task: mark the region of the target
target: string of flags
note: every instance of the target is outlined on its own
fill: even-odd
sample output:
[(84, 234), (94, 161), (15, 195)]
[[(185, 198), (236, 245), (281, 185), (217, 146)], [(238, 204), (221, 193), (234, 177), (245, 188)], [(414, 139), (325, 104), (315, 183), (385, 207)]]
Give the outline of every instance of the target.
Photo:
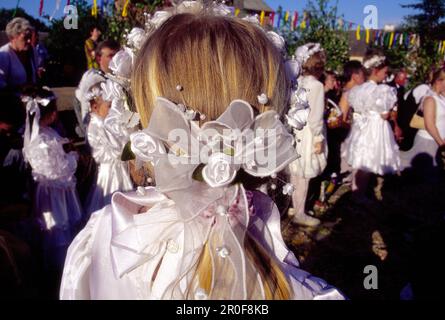
[[(337, 21), (332, 21), (332, 27), (341, 30), (353, 30), (355, 25), (356, 41), (365, 41), (368, 45), (372, 43), (379, 46), (391, 48), (398, 47), (410, 48), (415, 46), (420, 47), (420, 35), (405, 32), (387, 31), (365, 29), (359, 24), (339, 18)], [(297, 11), (286, 11), (268, 12), (262, 11), (259, 15), (260, 24), (264, 26), (267, 25), (273, 28), (281, 29), (284, 28), (289, 28), (290, 31), (303, 30), (307, 28), (311, 25), (311, 20), (309, 15), (305, 10), (302, 15)], [(91, 12), (92, 16), (97, 17), (99, 12), (103, 12), (109, 1), (107, 0), (93, 0)], [(445, 55), (445, 40), (436, 41), (437, 54)], [(128, 15), (131, 0), (126, 0), (122, 9), (121, 17), (127, 17)], [(51, 20), (60, 8), (61, 0), (55, 0), (55, 8), (49, 20)], [(42, 16), (44, 7), (44, 0), (40, 0), (38, 16)], [(241, 13), (241, 9), (231, 7), (232, 12), (236, 17)], [(21, 0), (17, 0), (15, 15)], [(71, 1), (67, 0), (65, 5), (70, 5)]]

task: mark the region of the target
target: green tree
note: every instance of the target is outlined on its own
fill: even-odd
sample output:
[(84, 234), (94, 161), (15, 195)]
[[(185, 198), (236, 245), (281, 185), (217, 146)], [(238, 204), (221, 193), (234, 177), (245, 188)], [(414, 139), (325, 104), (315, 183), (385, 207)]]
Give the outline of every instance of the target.
[[(337, 15), (338, 9), (338, 1), (322, 0), (310, 0), (305, 10), (307, 17), (307, 27), (303, 29), (300, 28), (295, 31), (291, 31), (289, 24), (283, 27), (280, 32), (287, 41), (288, 45), (289, 54), (292, 55), (297, 47), (309, 42), (317, 42), (321, 44), (325, 50), (328, 58), (327, 64), (327, 68), (334, 71), (341, 71), (343, 64), (349, 60), (349, 48), (348, 35), (345, 30), (336, 27), (337, 21), (340, 17)], [(302, 18), (300, 16), (300, 24)]]
[[(107, 29), (106, 19), (100, 15), (96, 17), (91, 16), (91, 7), (86, 0), (75, 0), (70, 2), (77, 7), (78, 17), (78, 29), (65, 29), (64, 22), (64, 17), (50, 21), (50, 29), (47, 41), (47, 46), (51, 56), (50, 66), (52, 73), (50, 79), (58, 80), (56, 85), (76, 85), (86, 68), (86, 59), (84, 51), (84, 44), (89, 35), (90, 28), (94, 25), (100, 26), (103, 31)], [(45, 17), (49, 20), (48, 16)]]
[(406, 5), (402, 5), (403, 8), (414, 9), (417, 13), (405, 17), (405, 27), (406, 29), (419, 35), (421, 40), (421, 46), (410, 52), (407, 56), (412, 68), (412, 82), (416, 84), (425, 82), (432, 67), (437, 65), (442, 62), (443, 57), (438, 54), (437, 46), (438, 40), (444, 40), (445, 32), (445, 0), (419, 0), (418, 2)]
[(125, 0), (116, 0), (113, 7), (114, 13), (106, 17), (108, 27), (106, 34), (107, 38), (113, 39), (117, 41), (121, 41), (126, 29), (127, 31), (134, 27), (143, 27), (145, 22), (144, 13), (152, 13), (164, 4), (164, 0), (132, 0), (129, 5), (127, 10), (128, 14), (127, 17), (122, 17), (122, 13), (125, 2)]

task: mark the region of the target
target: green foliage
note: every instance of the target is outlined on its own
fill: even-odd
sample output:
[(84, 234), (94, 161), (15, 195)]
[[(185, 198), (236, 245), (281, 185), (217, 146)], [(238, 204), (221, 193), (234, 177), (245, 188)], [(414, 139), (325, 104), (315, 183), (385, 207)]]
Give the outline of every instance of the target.
[(0, 9), (0, 30), (5, 30), (6, 26), (13, 18), (14, 12), (16, 11), (15, 17), (22, 17), (28, 20), (38, 31), (45, 32), (49, 30), (48, 26), (45, 23), (38, 19), (36, 19), (28, 14), (21, 8), (17, 8), (17, 12), (15, 9), (2, 9), (4, 8)]
[[(327, 68), (334, 71), (341, 71), (342, 67), (349, 59), (349, 48), (348, 35), (346, 31), (341, 29), (336, 28), (336, 21), (340, 18), (337, 14), (338, 6), (338, 0), (333, 5), (330, 0), (310, 0), (306, 8), (309, 23), (305, 29), (298, 28), (296, 31), (291, 31), (289, 24), (283, 27), (280, 32), (287, 42), (289, 55), (293, 54), (298, 46), (311, 42), (315, 42), (320, 43), (325, 50), (328, 58), (327, 64)], [(300, 25), (302, 17), (300, 17)]]
[(419, 0), (418, 2), (406, 5), (402, 5), (403, 8), (408, 8), (416, 10), (416, 14), (405, 17), (405, 23), (404, 28), (421, 36), (421, 46), (410, 51), (405, 56), (406, 64), (411, 77), (411, 84), (416, 85), (424, 82), (428, 79), (428, 75), (432, 68), (438, 65), (443, 61), (443, 56), (438, 55), (437, 40), (444, 40), (445, 32), (445, 0)]
[(117, 41), (122, 42), (123, 40), (123, 36), (127, 30), (131, 30), (131, 28), (136, 27), (143, 27), (145, 22), (144, 12), (148, 13), (152, 13), (159, 7), (163, 4), (164, 0), (132, 0), (128, 8), (128, 17), (122, 17), (122, 13), (124, 1), (116, 1), (114, 7), (115, 14), (108, 15), (106, 18), (106, 22), (108, 26), (105, 34), (106, 38), (113, 39)]
[[(64, 17), (50, 21), (51, 27), (47, 41), (47, 46), (51, 54), (51, 63), (58, 65), (65, 66), (69, 65), (74, 66), (77, 71), (81, 74), (86, 68), (86, 60), (84, 50), (84, 43), (89, 37), (90, 28), (93, 26), (99, 26), (103, 31), (107, 29), (106, 21), (102, 16), (94, 17), (91, 14), (91, 7), (86, 0), (75, 0), (70, 2), (77, 7), (78, 17), (78, 29), (65, 29), (64, 24)], [(72, 79), (74, 82), (78, 81), (79, 74), (74, 74)], [(46, 19), (50, 19), (47, 15)]]

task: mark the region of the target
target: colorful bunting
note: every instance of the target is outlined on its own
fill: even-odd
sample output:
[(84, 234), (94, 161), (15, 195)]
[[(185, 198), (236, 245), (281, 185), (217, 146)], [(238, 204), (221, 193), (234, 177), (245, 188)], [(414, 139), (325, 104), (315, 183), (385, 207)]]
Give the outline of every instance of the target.
[(40, 0), (39, 11), (39, 16), (42, 16), (43, 10), (44, 0)]
[(260, 18), (260, 23), (263, 27), (264, 23), (265, 15), (265, 11), (261, 11)]
[(269, 18), (270, 23), (272, 27), (274, 26), (275, 12), (271, 12), (273, 13), (270, 13)]
[(97, 17), (98, 11), (97, 4), (97, 0), (93, 0), (92, 12), (92, 16)]
[(297, 11), (296, 10), (294, 14), (293, 29), (296, 29), (298, 24), (298, 19), (299, 15)]
[(356, 34), (356, 38), (359, 42), (361, 39), (361, 26), (359, 25), (357, 27)]
[[(126, 0), (125, 4), (124, 5), (122, 13), (122, 17), (127, 17), (128, 15), (128, 8), (130, 1), (131, 0)], [(236, 12), (235, 15), (237, 16)], [(237, 10), (239, 10), (238, 8)]]

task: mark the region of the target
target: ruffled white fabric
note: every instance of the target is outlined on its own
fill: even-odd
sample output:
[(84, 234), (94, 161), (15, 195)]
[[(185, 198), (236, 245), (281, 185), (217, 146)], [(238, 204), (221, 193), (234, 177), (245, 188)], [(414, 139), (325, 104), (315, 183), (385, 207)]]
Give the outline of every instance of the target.
[(397, 101), (397, 96), (395, 91), (390, 87), (386, 85), (378, 85), (374, 82), (370, 81), (351, 90), (348, 97), (350, 105), (354, 110), (353, 122), (350, 134), (345, 143), (342, 155), (351, 166), (355, 169), (373, 173), (380, 175), (391, 174), (400, 170), (400, 161), (399, 148), (395, 140), (393, 132), (389, 122), (382, 118), (382, 114), (390, 112), (394, 107)]
[[(111, 206), (93, 214), (85, 229), (76, 237), (69, 249), (65, 265), (60, 294), (61, 299), (184, 299), (189, 285), (185, 277), (180, 276), (181, 265), (192, 259), (196, 259), (201, 252), (201, 246), (195, 247), (188, 245), (184, 236), (185, 222), (181, 218), (175, 203), (151, 188), (145, 188), (145, 196), (134, 193), (124, 194), (118, 193), (114, 195)], [(256, 214), (250, 223), (249, 232), (255, 239), (259, 239), (271, 256), (276, 258), (289, 278), (293, 292), (293, 299), (308, 300), (312, 299), (319, 300), (323, 299), (336, 300), (344, 299), (343, 295), (336, 289), (328, 285), (322, 280), (314, 277), (298, 268), (298, 262), (293, 254), (287, 249), (281, 236), (279, 212), (273, 202), (262, 193), (256, 192), (253, 199)], [(195, 224), (194, 236), (203, 240), (206, 236), (204, 229)], [(171, 291), (172, 286), (178, 279), (182, 279), (180, 285), (181, 291)], [(145, 206), (144, 214), (137, 214)]]
[(31, 140), (24, 151), (27, 160), (30, 164), (32, 168), (32, 175), (37, 184), (35, 195), (34, 209), (45, 233), (44, 238), (45, 242), (45, 246), (44, 250), (49, 262), (61, 266), (64, 260), (64, 255), (68, 246), (75, 235), (82, 217), (82, 209), (78, 197), (76, 189), (76, 180), (74, 174), (77, 167), (77, 154), (73, 152), (66, 154), (63, 148), (63, 143), (69, 142), (62, 138), (52, 128), (46, 127), (40, 128), (37, 137)]
[(128, 163), (121, 161), (121, 156), (122, 150), (119, 142), (114, 141), (113, 136), (108, 133), (105, 129), (103, 121), (104, 120), (92, 112), (87, 132), (88, 142), (91, 148), (93, 158), (98, 165), (98, 170), (97, 179), (88, 198), (86, 209), (86, 214), (90, 214), (102, 208), (111, 202), (111, 195), (117, 191), (129, 191), (133, 189), (133, 184), (129, 172)]
[(307, 179), (314, 178), (321, 174), (326, 169), (328, 152), (327, 144), (325, 143), (321, 154), (318, 155), (314, 153), (314, 147), (317, 142), (325, 142), (326, 130), (324, 120), (325, 97), (323, 84), (317, 80), (312, 76), (303, 76), (298, 79), (299, 86), (307, 91), (310, 110), (307, 125), (300, 131), (295, 131), (296, 147), (297, 153), (302, 157), (291, 163), (289, 167), (292, 175), (302, 177)]

